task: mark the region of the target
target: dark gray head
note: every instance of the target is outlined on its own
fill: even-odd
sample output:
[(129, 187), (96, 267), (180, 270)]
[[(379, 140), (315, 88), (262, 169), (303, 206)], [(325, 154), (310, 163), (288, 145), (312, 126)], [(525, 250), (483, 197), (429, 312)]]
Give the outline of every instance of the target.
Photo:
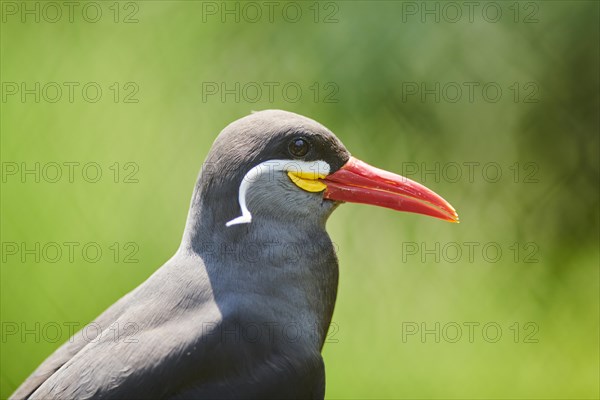
[(289, 112), (277, 110), (267, 110), (253, 113), (228, 125), (215, 140), (204, 164), (195, 189), (187, 230), (208, 229), (235, 234), (247, 230), (244, 225), (253, 221), (269, 220), (293, 227), (298, 224), (323, 226), (337, 202), (324, 199), (322, 192), (325, 186), (320, 186), (317, 179), (339, 170), (350, 159), (350, 154), (336, 136), (328, 129), (314, 120)]

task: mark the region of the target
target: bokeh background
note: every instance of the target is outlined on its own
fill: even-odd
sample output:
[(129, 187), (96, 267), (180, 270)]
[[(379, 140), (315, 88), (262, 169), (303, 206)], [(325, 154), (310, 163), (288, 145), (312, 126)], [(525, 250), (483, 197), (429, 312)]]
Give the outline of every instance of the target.
[[(460, 213), (461, 225), (359, 205), (340, 206), (327, 225), (339, 252), (341, 276), (332, 332), (324, 349), (328, 398), (556, 398), (599, 398), (599, 3), (594, 1), (476, 2), (471, 14), (466, 2), (396, 2), (390, 1), (276, 2), (271, 17), (266, 3), (159, 1), (77, 3), (71, 18), (62, 3), (3, 1), (1, 35), (1, 153), (2, 163), (1, 230), (2, 239), (0, 396), (5, 399), (32, 370), (68, 337), (67, 324), (84, 325), (155, 271), (178, 248), (194, 181), (213, 140), (224, 125), (255, 110), (279, 108), (310, 116), (331, 128), (357, 157), (383, 168), (409, 175), (446, 197)], [(39, 183), (34, 174), (20, 175), (23, 169), (39, 169)], [(69, 260), (67, 242), (76, 242), (73, 258)], [(72, 180), (66, 163), (76, 163)], [(222, 83), (235, 94), (222, 95)], [(55, 163), (63, 166), (57, 183)], [(103, 253), (92, 263), (97, 246)], [(94, 103), (96, 86), (103, 92)], [(97, 168), (103, 175), (92, 184)]]

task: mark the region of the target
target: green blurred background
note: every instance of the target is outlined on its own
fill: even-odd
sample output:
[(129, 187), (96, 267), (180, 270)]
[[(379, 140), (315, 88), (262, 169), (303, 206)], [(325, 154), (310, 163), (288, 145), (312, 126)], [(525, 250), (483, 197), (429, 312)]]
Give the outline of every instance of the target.
[[(85, 324), (155, 271), (178, 247), (194, 182), (212, 142), (224, 125), (257, 109), (280, 108), (313, 117), (335, 132), (356, 157), (383, 168), (407, 174), (444, 196), (459, 210), (461, 225), (359, 205), (340, 206), (327, 225), (338, 250), (341, 276), (332, 332), (324, 349), (328, 398), (599, 398), (599, 3), (594, 1), (494, 2), (386, 2), (367, 1), (264, 3), (157, 1), (77, 3), (71, 18), (62, 2), (2, 2), (1, 40), (1, 154), (3, 170), (1, 200), (1, 397), (6, 398), (35, 367), (69, 337), (66, 324)], [(239, 82), (239, 95), (206, 92), (223, 84), (234, 89)], [(81, 175), (84, 164), (89, 181), (100, 167), (100, 181), (91, 184)], [(78, 242), (71, 263), (64, 242)], [(38, 164), (40, 179), (20, 173)], [(76, 162), (72, 183), (64, 163)], [(96, 245), (103, 251), (97, 262), (91, 262)], [(55, 163), (61, 165), (62, 178), (55, 181)], [(57, 257), (52, 243), (58, 243), (64, 253)], [(22, 97), (22, 83), (34, 91)], [(92, 242), (87, 260), (81, 248)], [(469, 339), (467, 323), (477, 324)], [(92, 103), (98, 85), (103, 95)], [(468, 98), (468, 85), (474, 85), (473, 99)], [(439, 174), (422, 172), (439, 166)], [(439, 332), (432, 333), (421, 336), (423, 328)], [(266, 84), (275, 88), (271, 99)]]

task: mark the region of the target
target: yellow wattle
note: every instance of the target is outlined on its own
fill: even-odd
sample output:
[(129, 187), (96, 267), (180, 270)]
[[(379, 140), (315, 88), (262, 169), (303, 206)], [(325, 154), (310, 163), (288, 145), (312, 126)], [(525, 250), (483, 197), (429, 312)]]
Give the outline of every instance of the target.
[(287, 173), (289, 177), (297, 186), (306, 191), (311, 192), (318, 192), (322, 191), (326, 189), (326, 185), (316, 178), (323, 178), (326, 176), (312, 172), (291, 172), (291, 171)]

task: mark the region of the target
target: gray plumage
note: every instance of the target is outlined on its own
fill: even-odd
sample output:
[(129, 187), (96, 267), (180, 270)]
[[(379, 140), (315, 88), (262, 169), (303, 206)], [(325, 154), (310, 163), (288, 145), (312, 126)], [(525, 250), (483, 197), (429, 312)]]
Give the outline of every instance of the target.
[(262, 177), (249, 188), (247, 201), (253, 217), (251, 223), (226, 227), (225, 223), (240, 215), (238, 189), (246, 171), (268, 159), (290, 159), (287, 148), (290, 139), (298, 135), (310, 138), (314, 145), (305, 160), (326, 160), (334, 171), (345, 163), (350, 155), (338, 139), (327, 129), (313, 120), (287, 112), (270, 110), (258, 112), (234, 122), (224, 129), (214, 143), (195, 186), (181, 246), (173, 257), (142, 284), (113, 305), (93, 322), (103, 330), (97, 338), (83, 336), (80, 332), (43, 362), (13, 395), (11, 399), (161, 398), (178, 399), (201, 398), (320, 398), (324, 397), (325, 379), (321, 351), (334, 308), (338, 278), (338, 267), (331, 241), (325, 230), (325, 222), (338, 203), (323, 199), (322, 194), (306, 192), (291, 182), (283, 171)]

